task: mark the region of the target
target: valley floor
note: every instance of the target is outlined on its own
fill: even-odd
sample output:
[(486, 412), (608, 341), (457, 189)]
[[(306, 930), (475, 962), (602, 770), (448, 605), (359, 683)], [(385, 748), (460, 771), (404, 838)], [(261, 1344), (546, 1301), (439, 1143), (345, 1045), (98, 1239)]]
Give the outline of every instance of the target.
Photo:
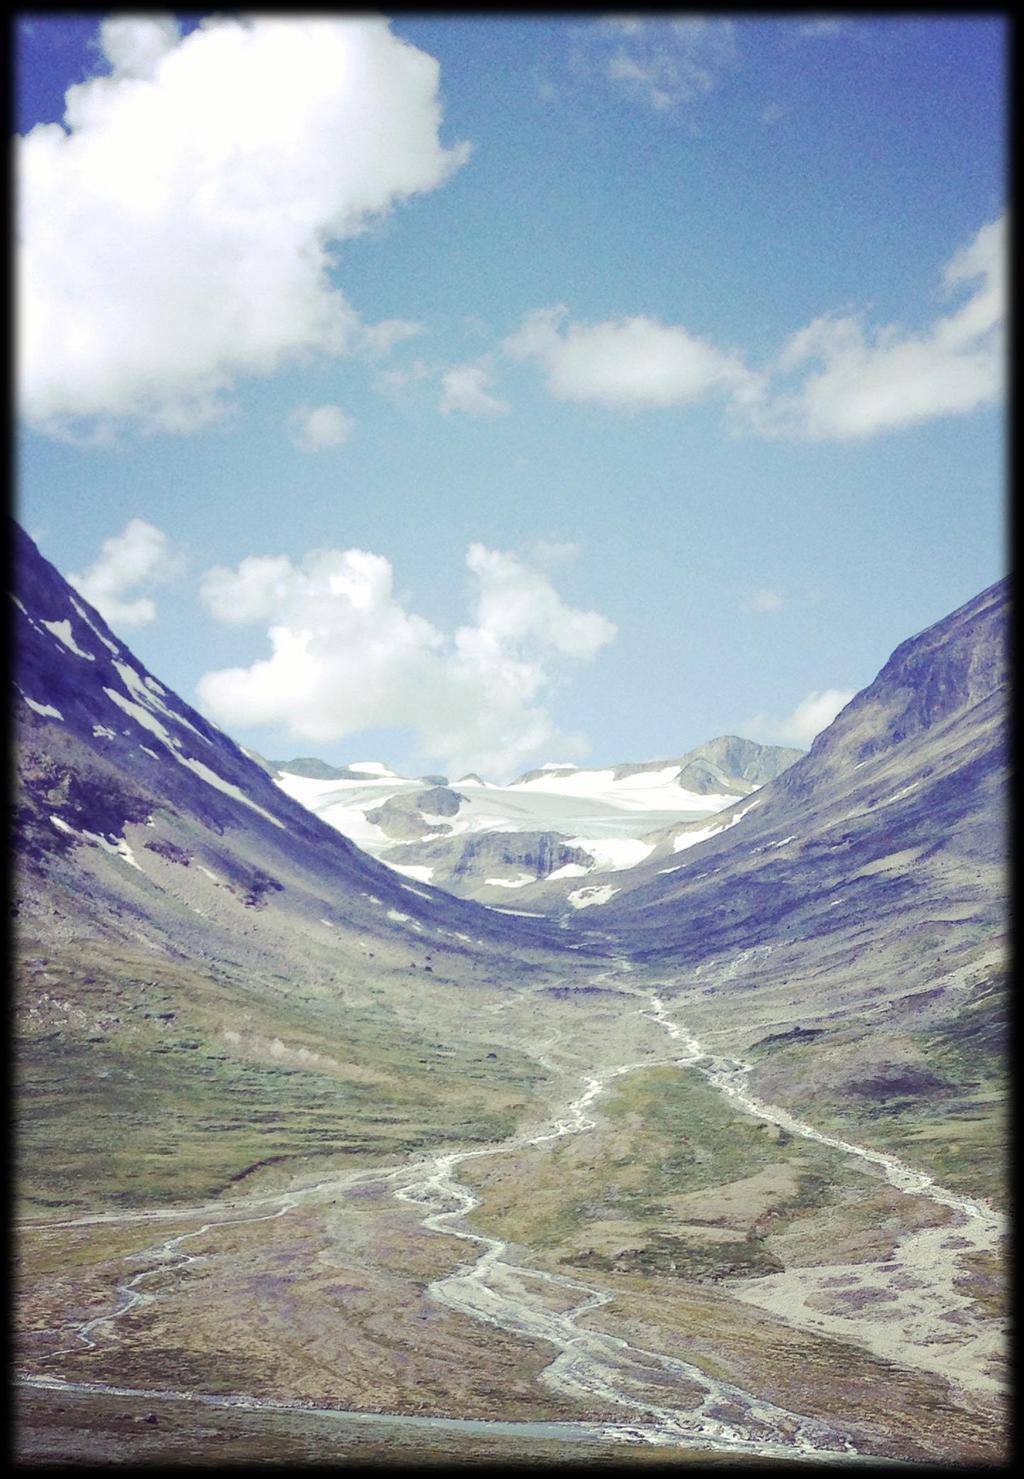
[[(1005, 1219), (987, 1199), (947, 1186), (891, 1149), (762, 1101), (751, 1065), (693, 1035), (685, 991), (624, 962), (531, 990), (477, 989), (472, 1002), (439, 984), (391, 1003), (386, 1034), (380, 998), (348, 1003), (349, 1068), (386, 1078), (382, 1043), (404, 1033), (410, 1076), (386, 1096), (346, 1099), (360, 1074), (328, 1071), (329, 1023), (315, 1073), (296, 1057), (283, 1087), (245, 1080), (247, 1116), (272, 1115), (268, 1131), (285, 1144), (309, 1081), (327, 1095), (317, 1112), (322, 1135), (336, 1093), (352, 1144), (293, 1137), (293, 1149), (255, 1158), (249, 1141), (222, 1140), (212, 1167), (194, 1149), (212, 1139), (232, 1080), (214, 1053), (202, 1123), (179, 1123), (180, 1144), (149, 1147), (164, 1190), (145, 1201), (99, 1172), (86, 1126), (65, 1125), (65, 1182), (32, 1175), (55, 1125), (46, 1098), (57, 1058), (72, 1064), (71, 1040), (40, 1018), (25, 1045), (19, 1085), (24, 1108), (18, 1293), (19, 1457), (24, 1462), (248, 1458), (287, 1461), (354, 1459), (656, 1461), (663, 1458), (999, 1463), (1005, 1456), (1001, 1258)], [(134, 1053), (99, 1071), (146, 1078), (160, 1032), (147, 1021)], [(258, 1018), (250, 1027), (248, 1070), (261, 1056)], [(192, 1048), (212, 1042), (212, 1026), (197, 1016)], [(245, 1174), (226, 1174), (219, 1157), (241, 1159)]]

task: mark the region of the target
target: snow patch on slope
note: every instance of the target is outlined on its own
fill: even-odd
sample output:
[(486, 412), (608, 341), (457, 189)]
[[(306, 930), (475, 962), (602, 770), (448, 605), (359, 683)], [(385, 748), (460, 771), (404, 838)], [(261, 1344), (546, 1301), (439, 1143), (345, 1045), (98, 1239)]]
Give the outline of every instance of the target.
[(712, 825), (707, 828), (692, 832), (685, 832), (677, 835), (673, 843), (673, 851), (678, 852), (689, 848), (736, 825), (750, 811), (761, 802), (755, 800), (724, 823)]
[(85, 651), (78, 646), (74, 639), (70, 622), (67, 618), (59, 621), (42, 621), (42, 626), (52, 633), (67, 648), (76, 655), (90, 661), (96, 661), (93, 653)]
[(79, 837), (113, 855), (117, 856), (140, 872), (144, 871), (138, 863), (130, 846), (124, 837), (116, 838), (112, 841), (105, 837), (85, 829), (77, 830), (58, 816), (52, 814), (49, 819), (56, 828), (66, 834)]
[(26, 704), (35, 712), (44, 717), (53, 717), (63, 722), (64, 717), (61, 711), (52, 705), (37, 702), (27, 695), (20, 688), (18, 690)]
[(189, 769), (212, 787), (240, 801), (284, 831), (284, 824), (270, 813), (249, 798), (240, 788), (225, 780), (204, 763), (182, 754), (176, 739), (170, 735), (166, 729), (149, 709), (126, 698), (115, 690), (104, 687), (104, 693), (120, 708), (142, 726), (157, 736), (177, 762)]
[(99, 631), (88, 615), (84, 608), (73, 597), (71, 603), (77, 613), (86, 623), (103, 644), (107, 647), (110, 652), (116, 656), (120, 656), (120, 649)]
[(568, 896), (568, 902), (576, 909), (607, 903), (621, 889), (610, 885), (597, 885), (574, 890)]
[(571, 837), (568, 841), (568, 846), (582, 849), (595, 858), (596, 871), (616, 871), (637, 866), (654, 850), (654, 844), (639, 839), (622, 837), (615, 838)]
[(401, 865), (390, 862), (386, 865), (396, 872), (420, 882), (430, 883), (434, 870), (433, 866), (423, 865)]

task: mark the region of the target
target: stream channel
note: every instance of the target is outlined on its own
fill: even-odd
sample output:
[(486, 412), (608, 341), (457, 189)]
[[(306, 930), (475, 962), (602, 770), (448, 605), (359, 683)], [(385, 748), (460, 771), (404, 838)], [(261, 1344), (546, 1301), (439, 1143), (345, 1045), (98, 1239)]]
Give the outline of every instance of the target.
[[(466, 1220), (480, 1202), (455, 1174), (463, 1162), (541, 1145), (594, 1128), (589, 1108), (615, 1077), (663, 1062), (697, 1070), (740, 1109), (789, 1132), (858, 1158), (901, 1192), (926, 1197), (952, 1210), (952, 1223), (907, 1234), (884, 1262), (804, 1268), (744, 1281), (730, 1292), (807, 1329), (847, 1337), (903, 1364), (940, 1372), (958, 1388), (996, 1390), (988, 1371), (997, 1339), (986, 1326), (975, 1326), (969, 1301), (954, 1289), (960, 1256), (993, 1249), (1004, 1230), (1003, 1218), (984, 1202), (957, 1195), (890, 1155), (822, 1133), (781, 1108), (758, 1102), (746, 1088), (751, 1065), (709, 1053), (684, 1028), (669, 1018), (662, 998), (646, 992), (639, 1010), (664, 1030), (673, 1046), (672, 1056), (619, 1065), (584, 1075), (584, 1088), (551, 1126), (484, 1148), (446, 1150), (405, 1165), (371, 1168), (284, 1193), (146, 1213), (112, 1213), (42, 1224), (22, 1224), (23, 1230), (206, 1217), (201, 1226), (129, 1257), (147, 1265), (117, 1286), (118, 1304), (108, 1313), (66, 1326), (71, 1342), (43, 1359), (51, 1361), (71, 1350), (97, 1349), (96, 1336), (137, 1305), (158, 1298), (139, 1287), (152, 1275), (184, 1272), (197, 1256), (182, 1246), (223, 1226), (279, 1218), (319, 1191), (379, 1183), (420, 1213), (422, 1226), (470, 1244), (471, 1258), (427, 1288), (430, 1296), (450, 1309), (506, 1332), (550, 1344), (556, 1352), (540, 1379), (560, 1395), (602, 1408), (622, 1408), (621, 1422), (511, 1422), (352, 1412), (259, 1397), (121, 1388), (97, 1382), (72, 1382), (50, 1374), (18, 1374), (19, 1384), (44, 1389), (190, 1401), (210, 1406), (331, 1414), (340, 1418), (455, 1431), (679, 1447), (787, 1458), (871, 1459), (856, 1431), (786, 1408), (708, 1373), (679, 1355), (644, 1349), (587, 1323), (614, 1296), (561, 1274), (517, 1264), (506, 1241), (470, 1229)], [(859, 1321), (814, 1309), (807, 1299), (844, 1278), (850, 1288), (896, 1287), (903, 1307)], [(957, 1331), (942, 1323), (952, 1313)]]

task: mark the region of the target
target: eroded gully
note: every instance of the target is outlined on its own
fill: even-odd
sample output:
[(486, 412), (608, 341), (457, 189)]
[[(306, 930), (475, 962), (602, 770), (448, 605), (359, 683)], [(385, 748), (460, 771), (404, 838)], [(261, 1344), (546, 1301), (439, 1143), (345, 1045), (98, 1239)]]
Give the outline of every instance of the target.
[[(429, 1296), (456, 1312), (515, 1335), (549, 1343), (557, 1353), (540, 1378), (559, 1394), (601, 1409), (620, 1408), (623, 1419), (614, 1422), (501, 1424), (500, 1428), (561, 1437), (596, 1438), (783, 1456), (858, 1457), (858, 1434), (813, 1416), (795, 1412), (709, 1374), (679, 1355), (645, 1349), (590, 1325), (587, 1318), (612, 1300), (612, 1295), (564, 1275), (516, 1263), (507, 1241), (472, 1230), (465, 1221), (480, 1202), (454, 1173), (463, 1162), (547, 1144), (594, 1128), (588, 1109), (615, 1077), (665, 1061), (697, 1070), (738, 1107), (787, 1131), (861, 1159), (901, 1192), (928, 1197), (953, 1211), (959, 1224), (908, 1234), (886, 1262), (798, 1269), (734, 1285), (729, 1292), (803, 1327), (852, 1339), (898, 1362), (941, 1372), (957, 1385), (983, 1390), (995, 1384), (985, 1367), (995, 1351), (991, 1334), (973, 1322), (970, 1303), (953, 1287), (961, 1254), (992, 1249), (1002, 1231), (1002, 1219), (986, 1204), (948, 1191), (894, 1157), (824, 1134), (782, 1109), (756, 1101), (746, 1086), (750, 1065), (708, 1053), (686, 1029), (669, 1018), (662, 998), (647, 992), (638, 1010), (661, 1027), (682, 1053), (618, 1065), (584, 1076), (585, 1087), (551, 1126), (489, 1147), (448, 1150), (395, 1167), (379, 1167), (321, 1181), (309, 1187), (255, 1199), (150, 1213), (108, 1214), (37, 1225), (48, 1228), (208, 1217), (201, 1226), (129, 1257), (146, 1265), (117, 1286), (118, 1304), (106, 1314), (65, 1327), (73, 1342), (44, 1359), (98, 1345), (95, 1336), (142, 1302), (159, 1297), (137, 1287), (150, 1278), (181, 1273), (201, 1255), (185, 1251), (181, 1244), (214, 1233), (219, 1226), (277, 1219), (317, 1193), (376, 1183), (389, 1185), (397, 1199), (418, 1209), (423, 1227), (471, 1244), (473, 1257), (428, 1287)], [(870, 1319), (825, 1313), (807, 1303), (839, 1275), (867, 1288), (882, 1273), (887, 1290), (895, 1283), (909, 1327), (889, 1316), (880, 1331)], [(181, 1391), (164, 1395), (200, 1402), (280, 1410), (308, 1410), (311, 1404)], [(158, 1393), (78, 1382), (35, 1372), (18, 1378), (24, 1385), (153, 1397)], [(952, 1310), (960, 1327), (954, 1332), (940, 1322)], [(224, 1219), (218, 1211), (254, 1212), (257, 1207), (271, 1209)], [(538, 1053), (546, 1067), (561, 1071)], [(440, 1426), (462, 1426), (449, 1418)]]

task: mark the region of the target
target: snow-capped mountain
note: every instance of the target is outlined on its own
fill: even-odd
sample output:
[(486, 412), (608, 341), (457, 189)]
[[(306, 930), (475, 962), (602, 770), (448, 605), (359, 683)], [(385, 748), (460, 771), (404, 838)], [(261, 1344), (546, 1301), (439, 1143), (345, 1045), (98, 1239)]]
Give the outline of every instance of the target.
[(552, 763), (528, 772), (505, 786), (469, 774), (451, 784), (441, 775), (406, 779), (379, 762), (361, 761), (335, 768), (312, 759), (265, 763), (283, 790), (398, 872), (492, 904), (513, 889), (518, 901), (526, 900), (537, 883), (559, 884), (570, 894), (568, 881), (634, 867), (653, 853), (662, 828), (703, 822), (793, 763), (803, 752), (730, 737), (717, 738), (677, 759), (594, 769)]

